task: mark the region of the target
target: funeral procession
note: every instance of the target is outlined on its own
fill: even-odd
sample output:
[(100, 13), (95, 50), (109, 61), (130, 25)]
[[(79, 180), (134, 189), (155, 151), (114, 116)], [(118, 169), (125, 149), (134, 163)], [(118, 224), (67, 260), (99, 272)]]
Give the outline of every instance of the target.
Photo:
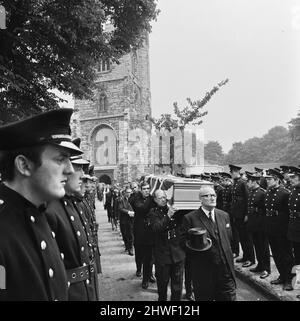
[[(300, 301), (300, 93), (298, 84), (300, 80), (300, 6), (293, 0), (213, 0), (209, 2), (196, 0), (81, 0), (75, 1), (51, 0), (0, 0), (0, 301), (98, 301), (99, 316), (111, 315), (131, 318), (138, 312), (124, 307), (121, 311), (113, 301), (160, 303), (144, 311), (144, 315), (181, 315), (198, 301)], [(178, 302), (165, 311), (157, 308), (168, 307), (166, 301)]]

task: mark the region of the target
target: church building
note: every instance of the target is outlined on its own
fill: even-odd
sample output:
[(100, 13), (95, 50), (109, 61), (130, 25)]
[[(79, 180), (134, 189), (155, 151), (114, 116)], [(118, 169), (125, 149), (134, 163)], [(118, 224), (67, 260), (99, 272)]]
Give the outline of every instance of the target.
[(74, 114), (72, 121), (72, 136), (81, 138), (81, 148), (84, 152), (85, 157), (90, 160), (91, 165), (94, 165), (95, 174), (101, 182), (112, 184), (116, 182), (125, 183), (139, 178), (143, 175), (152, 172), (151, 164), (151, 152), (150, 141), (151, 125), (150, 121), (146, 120), (146, 116), (151, 114), (150, 74), (149, 69), (149, 41), (148, 36), (142, 47), (125, 55), (120, 59), (118, 64), (108, 61), (100, 61), (97, 67), (97, 77), (95, 81), (94, 100), (81, 100), (75, 99)]

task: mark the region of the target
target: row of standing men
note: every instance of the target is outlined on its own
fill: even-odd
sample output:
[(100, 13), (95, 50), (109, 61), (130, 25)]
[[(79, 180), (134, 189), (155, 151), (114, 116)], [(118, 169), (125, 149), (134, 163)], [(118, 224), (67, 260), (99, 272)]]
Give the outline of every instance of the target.
[(256, 167), (254, 172), (246, 172), (241, 174), (242, 167), (234, 165), (229, 165), (230, 173), (216, 173), (203, 177), (213, 181), (218, 196), (217, 207), (229, 213), (233, 232), (232, 249), (235, 257), (239, 257), (241, 244), (243, 254), (241, 258), (237, 258), (235, 262), (241, 262), (243, 267), (255, 266), (249, 270), (255, 273), (259, 273), (262, 279), (266, 278), (271, 274), (270, 249), (280, 277), (274, 280), (270, 280), (271, 284), (283, 284), (283, 289), (287, 291), (293, 290), (291, 279), (296, 274), (292, 273), (293, 265), (300, 265), (300, 168), (293, 166), (283, 166), (279, 168), (264, 170)]
[(97, 224), (95, 218), (95, 190), (93, 177), (84, 174), (84, 168), (88, 169), (89, 162), (83, 159), (80, 147), (80, 139), (71, 140), (70, 120), (73, 110), (64, 108), (43, 113), (0, 127), (0, 170), (1, 174), (0, 197), (0, 300), (82, 300), (98, 300), (99, 296), (98, 275), (101, 271), (100, 254), (98, 246)]
[[(152, 265), (155, 264), (155, 272), (159, 301), (166, 301), (168, 285), (171, 279), (171, 300), (177, 301), (182, 299), (183, 281), (183, 273), (186, 293), (184, 297), (188, 300), (235, 300), (236, 285), (233, 266), (233, 258), (230, 246), (230, 241), (231, 234), (228, 214), (215, 208), (216, 197), (212, 201), (206, 198), (206, 193), (215, 193), (213, 188), (199, 191), (199, 197), (205, 198), (202, 205), (206, 202), (208, 206), (214, 214), (214, 222), (208, 220), (202, 208), (193, 212), (186, 210), (178, 210), (168, 204), (165, 191), (157, 190), (151, 196), (149, 183), (141, 181), (140, 186), (135, 182), (124, 188), (121, 192), (116, 188), (106, 190), (104, 200), (104, 206), (107, 210), (109, 220), (119, 219), (121, 232), (123, 237), (125, 248), (129, 255), (133, 255), (133, 245), (135, 254), (136, 268), (136, 275), (140, 277), (142, 272), (142, 288), (147, 289), (150, 282), (155, 282), (152, 272)], [(209, 233), (204, 234), (200, 233), (197, 237), (189, 240), (194, 230), (202, 232), (205, 227)], [(212, 240), (211, 233), (215, 237), (208, 247), (208, 235)], [(205, 250), (210, 250), (208, 254), (203, 254)], [(199, 268), (204, 271), (199, 275)]]
[[(282, 169), (269, 169), (265, 171), (256, 167), (254, 173), (246, 172), (242, 176), (241, 167), (234, 165), (229, 165), (230, 173), (207, 173), (200, 175), (202, 179), (213, 181), (217, 197), (216, 207), (228, 213), (230, 218), (232, 233), (231, 245), (233, 256), (244, 268), (251, 267), (251, 272), (260, 274), (260, 278), (265, 279), (271, 274), (270, 253), (271, 248), (274, 261), (279, 274), (278, 279), (270, 280), (271, 284), (283, 284), (283, 289), (287, 291), (293, 290), (291, 282), (293, 276), (292, 269), (294, 265), (300, 265), (299, 245), (300, 239), (299, 221), (300, 217), (300, 168), (292, 166), (282, 166)], [(142, 186), (142, 190), (138, 192), (138, 183), (132, 183), (131, 187), (126, 187), (122, 196), (116, 191), (108, 191), (105, 204), (109, 216), (119, 219), (125, 247), (129, 254), (133, 255), (132, 247), (134, 243), (137, 275), (141, 275), (141, 267), (144, 265), (142, 287), (147, 288), (152, 275), (152, 258), (154, 238), (147, 226), (151, 209), (157, 206), (153, 198), (149, 197), (149, 186)], [(192, 292), (192, 286), (190, 280), (189, 263), (186, 258), (185, 271), (185, 279), (186, 295), (188, 299), (193, 297)], [(239, 257), (241, 246), (243, 255)]]

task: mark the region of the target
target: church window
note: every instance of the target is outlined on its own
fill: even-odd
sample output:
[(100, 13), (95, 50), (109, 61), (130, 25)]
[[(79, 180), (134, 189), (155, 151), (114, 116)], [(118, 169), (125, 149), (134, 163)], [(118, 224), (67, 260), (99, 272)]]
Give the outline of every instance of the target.
[(98, 72), (106, 72), (110, 70), (111, 69), (110, 60), (108, 59), (103, 59), (105, 60), (100, 60), (100, 62), (98, 64)]
[(101, 93), (100, 93), (98, 105), (98, 113), (104, 112), (107, 111), (107, 97), (105, 93), (103, 92)]

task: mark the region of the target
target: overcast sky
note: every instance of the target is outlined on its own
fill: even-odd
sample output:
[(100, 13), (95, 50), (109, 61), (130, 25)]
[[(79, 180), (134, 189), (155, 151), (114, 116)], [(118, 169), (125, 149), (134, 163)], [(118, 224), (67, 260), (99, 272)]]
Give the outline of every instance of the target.
[(229, 78), (229, 82), (216, 93), (207, 105), (208, 114), (204, 120), (205, 141), (218, 140), (226, 153), (235, 141), (242, 141), (255, 136), (260, 137), (275, 125), (287, 126), (287, 122), (296, 115), (300, 107), (300, 1), (280, 0), (158, 0), (158, 6), (161, 11), (150, 35), (150, 61), (152, 104), (153, 116), (158, 117), (162, 113), (172, 113), (174, 100), (181, 106), (185, 105), (187, 97), (196, 100), (204, 97), (205, 93), (222, 80)]

